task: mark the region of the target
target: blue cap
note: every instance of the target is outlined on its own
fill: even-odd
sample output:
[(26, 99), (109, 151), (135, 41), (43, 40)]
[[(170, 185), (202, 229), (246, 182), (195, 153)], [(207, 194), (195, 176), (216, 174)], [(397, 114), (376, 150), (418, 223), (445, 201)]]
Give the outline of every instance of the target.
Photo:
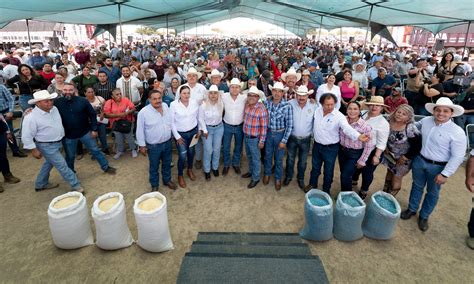
[(317, 63), (313, 61), (314, 62), (310, 62), (308, 65), (308, 67), (318, 67), (318, 64)]

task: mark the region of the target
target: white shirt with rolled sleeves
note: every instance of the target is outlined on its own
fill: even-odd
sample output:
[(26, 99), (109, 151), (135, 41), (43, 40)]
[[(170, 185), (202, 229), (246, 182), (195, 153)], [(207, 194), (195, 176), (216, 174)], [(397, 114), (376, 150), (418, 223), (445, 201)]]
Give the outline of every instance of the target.
[(375, 145), (375, 147), (383, 151), (386, 149), (387, 143), (390, 133), (390, 126), (387, 120), (384, 116), (380, 115), (372, 118), (368, 118), (368, 112), (365, 112), (362, 117), (372, 128), (370, 137), (372, 145)]
[(146, 146), (146, 144), (159, 144), (167, 141), (171, 139), (171, 112), (167, 105), (163, 103), (162, 108), (163, 115), (159, 112), (150, 104), (145, 107), (138, 113), (137, 120), (137, 125), (136, 136), (138, 145), (142, 147)]
[(38, 107), (36, 107), (28, 114), (24, 117), (22, 124), (22, 138), (23, 148), (28, 149), (32, 149), (36, 148), (35, 141), (40, 142), (54, 142), (62, 140), (65, 134), (60, 114), (57, 108), (55, 106), (48, 112), (42, 110)]
[(335, 109), (330, 113), (323, 117), (323, 107), (318, 107), (315, 112), (314, 116), (313, 135), (314, 141), (323, 145), (327, 145), (339, 143), (339, 129), (342, 129), (343, 132), (353, 140), (357, 140), (361, 134), (351, 127), (346, 118), (341, 112)]
[(247, 94), (239, 94), (235, 101), (229, 93), (224, 93), (222, 96), (222, 100), (224, 105), (225, 113), (223, 119), (225, 123), (232, 125), (238, 125), (243, 123), (245, 106), (247, 101)]
[(131, 77), (127, 80), (126, 81), (124, 77), (119, 78), (116, 83), (116, 87), (120, 89), (123, 97), (126, 97), (125, 82), (131, 81), (130, 82), (130, 87), (129, 91), (131, 97), (127, 97), (132, 103), (136, 104), (140, 102), (141, 95), (139, 89), (144, 87), (141, 81), (137, 78), (133, 76), (129, 76)]
[(208, 104), (207, 106), (205, 101), (199, 108), (199, 129), (203, 131), (204, 133), (208, 133), (207, 126), (208, 125), (214, 125), (212, 126), (219, 125), (222, 121), (222, 113), (223, 107), (219, 107), (218, 103), (209, 105)]
[[(195, 100), (198, 104), (199, 106), (206, 98), (207, 100), (207, 92), (208, 92), (205, 86), (199, 83), (195, 83), (197, 84), (193, 87), (191, 87), (187, 83), (183, 85), (181, 86), (185, 86), (184, 85), (190, 87), (190, 97), (191, 100)], [(177, 92), (176, 95), (175, 100), (179, 100), (180, 96), (179, 92)]]
[(316, 104), (312, 103), (308, 100), (303, 108), (300, 107), (296, 99), (288, 101), (293, 110), (293, 127), (291, 135), (298, 137), (307, 137), (311, 135), (313, 130), (313, 125), (314, 115), (316, 107)]
[(430, 116), (422, 119), (415, 124), (420, 129), (422, 137), (422, 144), (421, 155), (427, 159), (439, 162), (447, 162), (447, 163), (441, 174), (447, 177), (451, 176), (463, 162), (464, 157), (467, 145), (467, 140), (463, 130), (451, 120), (442, 124), (436, 125), (434, 117)]
[(181, 137), (178, 132), (186, 132), (191, 130), (197, 126), (198, 122), (199, 106), (197, 101), (189, 99), (188, 108), (182, 104), (180, 100), (176, 100), (170, 103), (170, 107), (172, 131), (173, 135), (177, 141)]

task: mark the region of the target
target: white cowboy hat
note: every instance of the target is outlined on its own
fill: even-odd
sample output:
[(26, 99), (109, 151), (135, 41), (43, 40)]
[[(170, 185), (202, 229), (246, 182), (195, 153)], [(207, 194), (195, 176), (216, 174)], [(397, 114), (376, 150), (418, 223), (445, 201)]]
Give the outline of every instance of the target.
[(34, 98), (29, 100), (28, 103), (28, 104), (32, 105), (36, 103), (37, 102), (44, 100), (55, 99), (58, 95), (57, 93), (53, 93), (51, 94), (46, 90), (42, 90), (35, 92), (33, 95)]
[(288, 90), (288, 87), (284, 87), (283, 83), (279, 82), (275, 82), (273, 86), (269, 85), (268, 86), (271, 91), (274, 89), (281, 90), (285, 92), (289, 91)]
[(202, 73), (197, 71), (195, 68), (189, 68), (188, 73), (187, 71), (187, 75), (197, 75), (198, 78), (201, 78), (202, 77)]
[(464, 112), (464, 108), (461, 106), (453, 104), (453, 103), (449, 98), (445, 97), (441, 97), (435, 102), (437, 103), (428, 103), (424, 105), (426, 109), (429, 113), (433, 114), (434, 110), (435, 107), (440, 106), (448, 107), (452, 109), (453, 111), (453, 117), (461, 116)]
[(298, 87), (296, 91), (296, 94), (302, 96), (309, 95), (313, 93), (315, 91), (313, 90), (308, 90), (307, 86), (303, 85), (302, 85)]
[(253, 93), (251, 94), (256, 94), (260, 96), (261, 95), (261, 91), (255, 86), (251, 86), (249, 90), (248, 89), (248, 94)]
[(41, 50), (36, 48), (32, 50), (32, 53), (41, 53)]
[(221, 80), (222, 78), (224, 75), (224, 73), (222, 72), (220, 72), (216, 69), (212, 69), (211, 73), (209, 74), (208, 75), (209, 78), (216, 76), (220, 76)]
[(306, 71), (305, 69), (302, 73), (302, 76), (311, 76), (310, 71), (306, 69)]
[(234, 78), (228, 83), (229, 87), (233, 85), (236, 85), (242, 88), (242, 84), (238, 78)]
[(281, 75), (281, 79), (284, 81), (286, 81), (286, 77), (290, 75), (296, 76), (298, 82), (300, 80), (302, 75), (301, 73), (297, 73), (295, 69), (293, 68), (291, 68), (287, 71), (289, 72), (286, 72)]
[(208, 90), (208, 92), (223, 92), (221, 91), (220, 91), (216, 85), (211, 85)]

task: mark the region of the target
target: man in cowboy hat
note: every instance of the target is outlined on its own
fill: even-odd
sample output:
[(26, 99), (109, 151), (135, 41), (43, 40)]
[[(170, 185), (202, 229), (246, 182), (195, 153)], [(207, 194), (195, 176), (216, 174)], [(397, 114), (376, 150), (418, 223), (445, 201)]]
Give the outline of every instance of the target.
[(422, 134), (422, 148), (419, 155), (413, 160), (412, 167), (413, 184), (410, 194), (408, 208), (400, 214), (402, 219), (409, 219), (418, 212), (419, 207), (423, 194), (425, 185), (427, 190), (419, 213), (418, 224), (420, 230), (425, 231), (428, 229), (428, 219), (435, 208), (439, 198), (441, 186), (446, 183), (449, 177), (454, 174), (458, 167), (462, 164), (467, 144), (465, 135), (463, 130), (450, 119), (459, 116), (465, 113), (463, 107), (453, 104), (449, 98), (443, 97), (437, 100), (436, 103), (428, 103), (424, 106), (433, 116), (427, 117), (416, 123)]
[(64, 179), (69, 183), (73, 190), (83, 193), (85, 192), (76, 175), (68, 166), (60, 151), (65, 132), (62, 123), (61, 117), (58, 110), (53, 104), (53, 100), (57, 97), (56, 93), (51, 94), (44, 89), (33, 94), (34, 98), (28, 101), (28, 104), (34, 104), (37, 106), (29, 114), (25, 116), (22, 125), (22, 140), (25, 149), (31, 149), (33, 157), (40, 159), (44, 156), (44, 162), (35, 182), (35, 190), (38, 191), (59, 187), (59, 184), (53, 184), (49, 183), (49, 175), (52, 168), (55, 167)]
[(208, 74), (209, 81), (209, 85), (207, 87), (208, 89), (211, 85), (215, 85), (217, 86), (219, 91), (225, 92), (229, 92), (229, 88), (225, 82), (222, 82), (222, 78), (224, 77), (224, 73), (223, 72), (219, 72), (219, 70), (215, 69), (213, 69), (210, 74)]
[(296, 155), (298, 151), (297, 179), (299, 188), (304, 191), (305, 187), (304, 176), (306, 169), (307, 159), (310, 148), (312, 130), (313, 126), (313, 118), (316, 104), (309, 101), (307, 96), (312, 94), (315, 90), (310, 90), (305, 86), (303, 85), (298, 87), (296, 94), (296, 99), (288, 101), (293, 111), (293, 127), (289, 138), (287, 144), (288, 153), (286, 163), (285, 178), (283, 184), (286, 187), (291, 181), (294, 174), (294, 166), (296, 159)]
[(275, 188), (277, 191), (281, 189), (281, 183), (283, 175), (283, 157), (285, 152), (285, 148), (293, 128), (293, 113), (291, 105), (283, 98), (287, 90), (281, 82), (276, 82), (273, 86), (269, 85), (268, 87), (272, 92), (272, 96), (264, 103), (268, 113), (269, 124), (268, 125), (267, 138), (265, 144), (265, 150), (264, 171), (263, 184), (265, 185), (269, 183), (270, 176), (272, 173), (272, 162), (275, 161)]
[(268, 119), (268, 114), (263, 104), (258, 102), (260, 95), (259, 96), (260, 91), (253, 85), (249, 90), (247, 97), (247, 105), (245, 106), (243, 128), (244, 138), (249, 167), (249, 171), (241, 176), (244, 178), (251, 178), (251, 182), (246, 186), (250, 189), (255, 187), (260, 181), (260, 150), (264, 147), (267, 135)]
[(288, 88), (286, 96), (286, 100), (290, 100), (296, 97), (296, 83), (300, 80), (302, 75), (301, 73), (297, 73), (295, 69), (291, 68), (287, 71), (289, 72), (282, 73), (281, 78), (283, 82), (285, 82), (286, 87)]
[[(224, 110), (225, 110), (223, 119), (224, 123), (223, 148), (223, 161), (224, 165), (223, 170), (224, 177), (228, 174), (229, 168), (232, 165), (237, 174), (241, 174), (240, 165), (242, 152), (243, 134), (243, 128), (242, 130), (244, 115), (244, 111), (247, 100), (247, 95), (241, 94), (241, 83), (238, 78), (234, 78), (229, 82), (230, 92), (222, 94), (222, 101), (224, 105)], [(234, 138), (234, 147), (233, 156), (231, 162), (231, 146), (232, 138)]]
[(29, 58), (28, 63), (31, 67), (35, 68), (35, 66), (42, 66), (46, 61), (46, 59), (42, 56), (41, 55), (41, 50), (37, 49), (33, 49), (32, 54), (34, 55)]

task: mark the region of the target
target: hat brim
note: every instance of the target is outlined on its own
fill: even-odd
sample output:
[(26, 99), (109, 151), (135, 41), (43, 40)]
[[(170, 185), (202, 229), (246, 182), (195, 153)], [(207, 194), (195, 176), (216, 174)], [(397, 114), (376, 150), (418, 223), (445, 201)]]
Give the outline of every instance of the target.
[(220, 74), (211, 74), (213, 73), (209, 74), (208, 73), (208, 78), (211, 79), (211, 77), (218, 76), (220, 76), (221, 80), (222, 79), (224, 75), (223, 72), (218, 73)]
[(310, 95), (314, 93), (314, 90), (310, 90), (307, 92), (296, 92), (297, 95), (303, 96)]
[(187, 75), (197, 75), (199, 79), (200, 78), (202, 77), (202, 73), (200, 72), (188, 72)]
[[(286, 81), (286, 77), (289, 75), (286, 73), (284, 73), (281, 75), (281, 79), (284, 81)], [(296, 73), (297, 80), (298, 82), (301, 78), (302, 74), (300, 73)], [(292, 74), (291, 74), (290, 75), (294, 75)]]
[(270, 85), (268, 85), (268, 87), (272, 92), (275, 88), (275, 90), (280, 90), (286, 92), (288, 91), (288, 87), (280, 88), (276, 88)]
[(371, 102), (362, 101), (361, 104), (366, 105), (364, 106), (376, 105), (385, 107), (389, 107), (389, 106), (383, 103)]
[(453, 117), (457, 117), (463, 114), (464, 114), (464, 108), (458, 105), (438, 105), (434, 103), (426, 103), (425, 106), (426, 109), (429, 113), (434, 114), (434, 108), (438, 106), (448, 107), (452, 109), (453, 111)]
[(35, 104), (40, 101), (44, 100), (55, 99), (58, 95), (57, 93), (53, 93), (51, 94), (50, 95), (50, 96), (42, 98), (34, 99), (32, 99), (28, 100), (28, 104), (32, 105)]

